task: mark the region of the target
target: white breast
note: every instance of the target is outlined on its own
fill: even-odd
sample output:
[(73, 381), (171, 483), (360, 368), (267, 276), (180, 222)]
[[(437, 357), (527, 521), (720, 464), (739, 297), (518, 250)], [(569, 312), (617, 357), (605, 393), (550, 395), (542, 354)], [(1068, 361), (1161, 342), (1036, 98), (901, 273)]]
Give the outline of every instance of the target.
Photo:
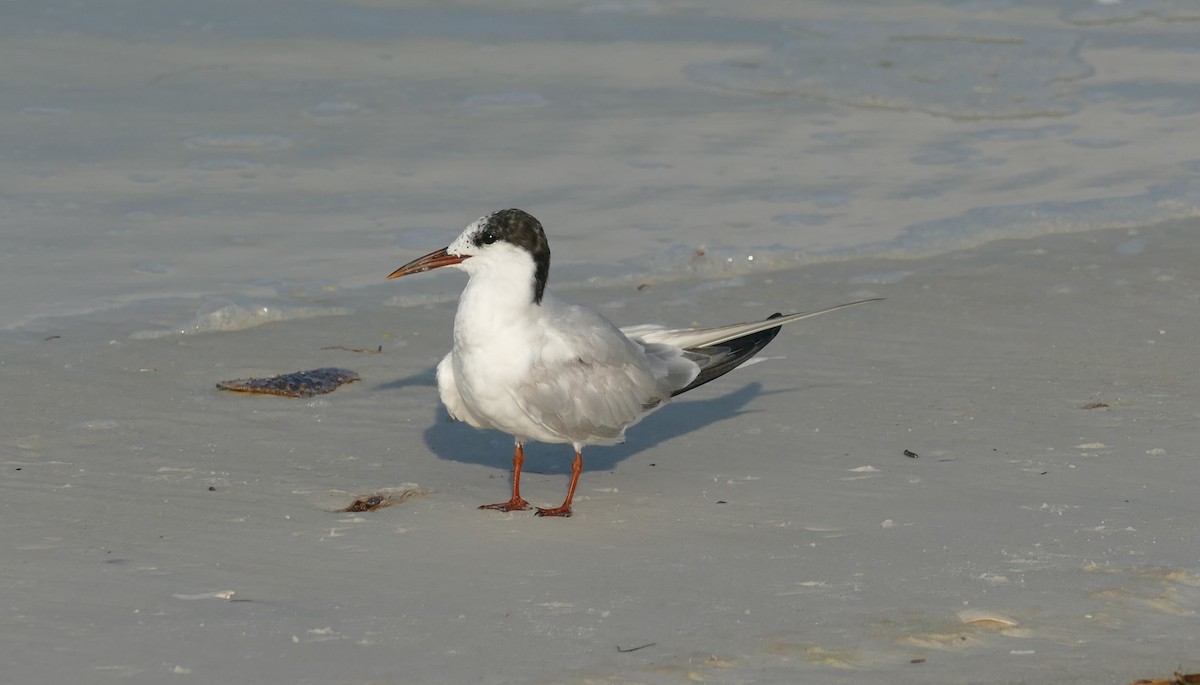
[(490, 265), (487, 272), (474, 274), (461, 296), (455, 322), (453, 350), (439, 367), (439, 388), (443, 401), (454, 416), (476, 427), (497, 429), (521, 439), (548, 442), (567, 442), (566, 438), (549, 430), (531, 418), (517, 400), (520, 385), (528, 379), (540, 349), (544, 347), (541, 307), (533, 304), (528, 270), (503, 270)]

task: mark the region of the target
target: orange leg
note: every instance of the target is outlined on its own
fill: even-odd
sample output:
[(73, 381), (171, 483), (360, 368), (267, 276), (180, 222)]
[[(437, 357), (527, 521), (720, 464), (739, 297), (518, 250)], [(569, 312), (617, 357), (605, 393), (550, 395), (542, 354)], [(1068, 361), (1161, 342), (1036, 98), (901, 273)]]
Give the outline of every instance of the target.
[(575, 457), (572, 467), (572, 476), (566, 498), (562, 505), (558, 507), (547, 509), (538, 507), (535, 516), (552, 517), (569, 517), (572, 515), (571, 504), (582, 469), (583, 461), (580, 451), (576, 451)]
[(520, 495), (520, 479), (524, 458), (523, 443), (517, 442), (515, 448), (513, 459), (512, 492), (512, 496), (509, 501), (500, 503), (481, 505), (479, 509), (489, 509), (503, 511), (525, 510), (529, 508), (528, 504)]

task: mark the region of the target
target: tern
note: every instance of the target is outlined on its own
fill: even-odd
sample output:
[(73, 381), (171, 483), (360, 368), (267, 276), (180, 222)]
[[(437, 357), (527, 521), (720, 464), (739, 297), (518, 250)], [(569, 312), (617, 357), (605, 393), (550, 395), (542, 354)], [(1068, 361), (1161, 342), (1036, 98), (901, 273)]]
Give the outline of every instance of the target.
[(547, 288), (551, 252), (539, 220), (519, 209), (507, 209), (484, 216), (469, 225), (452, 243), (395, 269), (390, 279), (450, 266), (466, 272), (470, 279), (461, 294), (454, 323), (452, 350), (438, 363), (436, 375), (440, 397), (452, 417), (480, 429), (497, 429), (514, 437), (511, 499), (479, 507), (508, 512), (530, 508), (519, 492), (525, 441), (571, 444), (575, 452), (566, 499), (557, 507), (536, 509), (537, 516), (568, 517), (583, 464), (583, 446), (621, 443), (626, 430), (675, 397), (726, 374), (755, 355), (773, 339), (784, 324), (883, 298), (861, 300), (810, 312), (785, 315), (777, 313), (764, 320), (703, 329), (668, 329), (657, 324), (618, 328), (595, 310), (563, 301)]

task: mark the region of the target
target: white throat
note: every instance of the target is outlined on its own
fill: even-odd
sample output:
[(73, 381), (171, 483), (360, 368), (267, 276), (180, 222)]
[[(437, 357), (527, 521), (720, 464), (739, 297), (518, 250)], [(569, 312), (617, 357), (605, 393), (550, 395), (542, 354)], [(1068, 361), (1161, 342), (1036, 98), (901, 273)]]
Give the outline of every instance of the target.
[(455, 323), (455, 349), (470, 349), (501, 344), (501, 339), (521, 339), (540, 316), (540, 306), (534, 303), (533, 260), (528, 253), (515, 247), (497, 246), (484, 255), (475, 256), (458, 265), (471, 276), (460, 298)]

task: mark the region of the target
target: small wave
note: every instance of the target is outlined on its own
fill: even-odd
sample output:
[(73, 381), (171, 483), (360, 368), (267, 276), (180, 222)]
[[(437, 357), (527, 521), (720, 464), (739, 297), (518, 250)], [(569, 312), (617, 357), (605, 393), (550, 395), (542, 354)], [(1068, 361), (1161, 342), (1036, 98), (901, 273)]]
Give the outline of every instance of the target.
[(67, 109), (58, 107), (42, 106), (27, 106), (20, 109), (20, 114), (44, 116), (65, 116), (72, 112)]
[(427, 294), (397, 295), (387, 299), (384, 303), (387, 306), (406, 308), (442, 304), (458, 300), (458, 290), (454, 290), (452, 294)]
[(367, 111), (365, 107), (355, 102), (334, 102), (328, 101), (318, 103), (314, 105), (307, 107), (302, 110), (303, 114), (311, 117), (318, 118), (343, 117), (360, 114)]
[(283, 307), (267, 305), (243, 307), (225, 299), (216, 299), (205, 303), (197, 311), (196, 316), (179, 328), (139, 331), (130, 335), (134, 339), (153, 339), (179, 335), (189, 335), (205, 333), (240, 331), (270, 323), (327, 316), (339, 316), (353, 313), (352, 309), (340, 307)]
[(524, 91), (507, 91), (503, 92), (480, 93), (468, 96), (463, 100), (465, 105), (477, 107), (504, 107), (541, 106), (547, 104), (548, 100), (539, 93)]
[(185, 146), (196, 149), (206, 149), (229, 150), (235, 149), (258, 150), (275, 150), (289, 148), (294, 142), (293, 137), (277, 134), (205, 134), (188, 138), (183, 141)]

